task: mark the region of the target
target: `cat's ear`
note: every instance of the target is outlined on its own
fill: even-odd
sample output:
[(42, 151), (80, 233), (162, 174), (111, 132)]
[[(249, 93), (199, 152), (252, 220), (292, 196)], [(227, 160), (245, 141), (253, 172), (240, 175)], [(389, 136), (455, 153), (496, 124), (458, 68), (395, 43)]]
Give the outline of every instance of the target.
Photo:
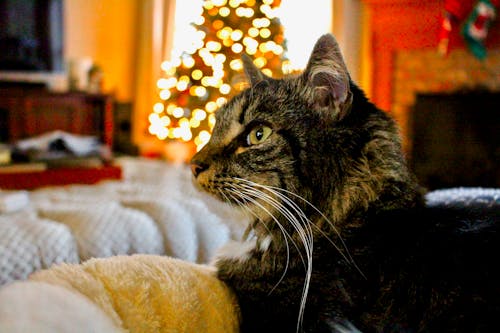
[(307, 85), (313, 89), (313, 104), (318, 108), (330, 110), (336, 110), (335, 116), (340, 119), (344, 117), (348, 112), (351, 106), (352, 100), (352, 94), (350, 90), (350, 77), (342, 56), (339, 46), (334, 37), (330, 34), (326, 34), (319, 38), (314, 47), (307, 66), (302, 75)]
[(247, 78), (251, 86), (255, 86), (258, 83), (266, 79), (268, 77), (260, 71), (255, 65), (252, 60), (247, 54), (243, 54), (242, 57), (243, 67)]

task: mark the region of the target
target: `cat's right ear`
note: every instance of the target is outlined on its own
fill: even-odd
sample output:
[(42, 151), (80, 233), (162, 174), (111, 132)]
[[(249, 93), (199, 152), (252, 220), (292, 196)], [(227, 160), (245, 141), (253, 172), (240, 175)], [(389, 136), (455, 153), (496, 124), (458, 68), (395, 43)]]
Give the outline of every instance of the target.
[(255, 65), (252, 60), (247, 54), (243, 54), (242, 57), (243, 67), (247, 78), (249, 82), (252, 87), (256, 85), (258, 83), (266, 79), (266, 77)]
[(308, 87), (312, 88), (312, 103), (319, 109), (331, 111), (335, 111), (335, 117), (340, 120), (347, 114), (351, 106), (352, 100), (352, 93), (350, 90), (350, 77), (342, 56), (339, 45), (335, 39), (331, 34), (326, 34), (319, 38), (314, 47), (307, 66), (303, 73), (303, 79)]

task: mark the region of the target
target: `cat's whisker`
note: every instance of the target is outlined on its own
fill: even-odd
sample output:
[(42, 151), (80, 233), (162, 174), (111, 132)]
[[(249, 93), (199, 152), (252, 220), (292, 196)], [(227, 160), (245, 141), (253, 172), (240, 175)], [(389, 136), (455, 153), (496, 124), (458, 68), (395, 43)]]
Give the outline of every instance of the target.
[[(263, 201), (268, 203), (274, 208), (280, 212), (283, 216), (288, 219), (293, 227), (296, 223), (294, 221), (294, 215), (287, 211), (279, 211), (283, 208), (278, 202), (269, 200), (275, 200), (261, 191), (255, 190), (249, 191), (249, 189), (246, 189), (247, 194), (253, 197), (257, 197)], [(283, 229), (292, 241), (299, 254), (301, 259), (306, 267), (306, 263), (300, 251), (300, 249), (285, 229)], [(276, 219), (273, 220), (278, 224), (280, 228), (282, 227)], [(295, 226), (294, 229), (298, 229)], [(298, 232), (302, 232), (299, 229)]]
[[(266, 212), (275, 222), (278, 226), (283, 235), (286, 247), (286, 261), (284, 270), (281, 277), (269, 293), (270, 295), (274, 290), (281, 282), (284, 278), (288, 269), (289, 265), (290, 257), (290, 251), (288, 242), (287, 237), (288, 236), (296, 247), (298, 247), (293, 240), (276, 218), (271, 212), (260, 204), (254, 199), (246, 194), (242, 193), (235, 188), (229, 191), (231, 191), (239, 196), (242, 196), (244, 199), (249, 201), (258, 206)], [(270, 232), (267, 226), (263, 224), (266, 229)]]
[[(227, 198), (228, 194), (236, 203), (237, 201), (238, 206), (242, 208), (249, 216), (253, 216), (257, 222), (259, 219), (255, 212), (254, 212), (246, 205), (241, 202), (236, 196), (231, 193), (227, 193), (227, 195), (226, 194), (222, 192), (223, 196)], [(249, 235), (247, 234), (246, 237), (242, 237), (242, 241), (247, 240), (248, 240)], [(269, 233), (270, 231), (267, 226), (263, 223), (262, 224), (263, 226)], [(249, 230), (252, 226), (252, 224), (250, 224), (247, 230)], [(241, 199), (241, 197), (238, 192), (238, 195)], [(245, 231), (245, 233), (248, 233), (248, 231)]]
[[(255, 204), (266, 211), (273, 219), (280, 229), (284, 237), (286, 243), (287, 249), (287, 266), (283, 274), (276, 285), (271, 289), (270, 293), (272, 293), (274, 290), (284, 278), (289, 262), (289, 248), (286, 236), (288, 236), (294, 245), (297, 249), (303, 263), (304, 263), (307, 274), (306, 281), (307, 286), (303, 289), (307, 291), (309, 283), (311, 273), (311, 269), (312, 253), (308, 250), (307, 243), (304, 239), (305, 235), (301, 241), (305, 244), (307, 257), (307, 266), (301, 253), (299, 248), (292, 238), (285, 229), (275, 217), (269, 211), (256, 201), (253, 197), (258, 197), (263, 200), (269, 203), (277, 209), (281, 209), (277, 202), (269, 202), (270, 197), (262, 197), (262, 195), (268, 196), (260, 191), (254, 191), (249, 193), (245, 196)], [(287, 211), (281, 214), (287, 215), (288, 213), (293, 220), (293, 215)], [(305, 307), (305, 301), (307, 294), (302, 298)], [(245, 195), (244, 193), (238, 192), (238, 195)], [(303, 316), (302, 311), (299, 317), (302, 318)], [(302, 230), (299, 226), (299, 232), (302, 232)]]
[(277, 187), (264, 185), (256, 183), (246, 179), (240, 178), (236, 178), (240, 181), (243, 181), (251, 185), (258, 186), (264, 188), (275, 195), (280, 197), (288, 203), (296, 206), (296, 203), (291, 200), (285, 195), (281, 196), (279, 191), (283, 192), (292, 196), (300, 200), (306, 204), (319, 214), (331, 227), (339, 239), (342, 245), (346, 252), (346, 254), (342, 251), (330, 237), (320, 228), (314, 224), (312, 224), (315, 228), (319, 232), (331, 243), (348, 263), (352, 264), (361, 275), (366, 278), (365, 274), (361, 270), (352, 257), (348, 248), (340, 233), (331, 220), (321, 211), (314, 205), (309, 201), (301, 196), (295, 193), (285, 189)]
[(305, 214), (296, 203), (285, 195), (274, 190), (273, 189), (266, 186), (262, 186), (281, 199), (288, 205), (292, 207), (295, 211), (308, 220), (309, 224), (325, 237), (335, 248), (342, 256), (346, 262), (351, 263), (351, 261), (335, 243), (323, 230), (313, 223), (307, 218)]
[(302, 322), (305, 309), (312, 271), (313, 234), (310, 225), (311, 224), (303, 212), (298, 206), (291, 206), (297, 213), (300, 219), (304, 223), (300, 223), (296, 216), (287, 208), (274, 198), (268, 194), (256, 189), (250, 185), (240, 184), (249, 194), (256, 196), (268, 203), (282, 214), (291, 224), (297, 232), (304, 246), (306, 253), (307, 260), (306, 275), (299, 310), (299, 316), (297, 327), (297, 332), (301, 328)]

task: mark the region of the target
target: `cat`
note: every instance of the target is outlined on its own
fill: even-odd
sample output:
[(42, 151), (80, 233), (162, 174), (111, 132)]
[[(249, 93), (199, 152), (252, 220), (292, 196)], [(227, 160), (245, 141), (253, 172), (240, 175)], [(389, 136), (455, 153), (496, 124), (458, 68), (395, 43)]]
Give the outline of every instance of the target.
[(487, 223), (468, 229), (453, 213), (425, 207), (424, 192), (406, 165), (397, 125), (389, 115), (376, 107), (352, 81), (335, 38), (327, 33), (316, 42), (306, 68), (302, 73), (278, 79), (268, 77), (255, 67), (249, 57), (243, 57), (244, 67), (250, 86), (218, 110), (211, 140), (191, 160), (194, 182), (203, 190), (249, 214), (252, 218), (245, 241), (228, 245), (215, 260), (218, 277), (230, 286), (237, 296), (241, 312), (241, 332), (485, 332), (500, 331), (500, 275), (497, 270), (500, 241), (497, 223)]

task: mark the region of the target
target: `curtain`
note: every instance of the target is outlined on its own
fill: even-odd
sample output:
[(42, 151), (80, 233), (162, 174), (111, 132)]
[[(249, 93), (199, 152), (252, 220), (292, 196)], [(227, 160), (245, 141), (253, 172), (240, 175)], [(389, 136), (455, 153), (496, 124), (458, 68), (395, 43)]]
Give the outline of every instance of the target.
[(162, 143), (152, 136), (148, 134), (148, 115), (152, 110), (154, 103), (158, 101), (158, 92), (156, 86), (156, 82), (161, 76), (161, 64), (165, 59), (169, 60), (173, 42), (175, 11), (175, 0), (141, 0), (139, 3), (139, 16), (137, 34), (137, 44), (138, 50), (137, 54), (135, 80), (135, 96), (133, 116), (132, 120), (133, 126), (133, 142), (138, 145), (141, 152), (149, 152), (162, 149)]

